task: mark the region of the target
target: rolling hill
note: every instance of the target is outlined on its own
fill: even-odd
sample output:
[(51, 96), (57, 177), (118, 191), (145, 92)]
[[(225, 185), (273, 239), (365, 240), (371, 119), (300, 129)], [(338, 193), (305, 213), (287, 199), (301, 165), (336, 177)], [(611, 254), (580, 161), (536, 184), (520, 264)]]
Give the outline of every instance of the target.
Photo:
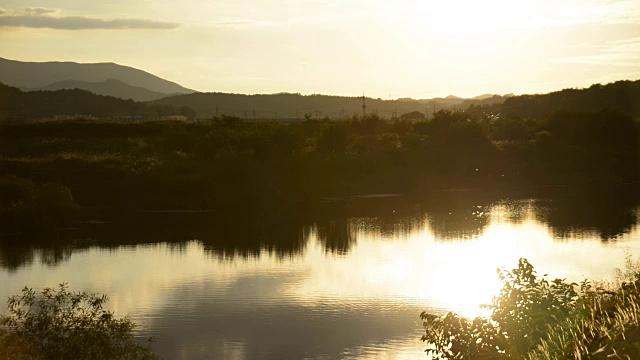
[(171, 106), (165, 106), (147, 102), (138, 102), (131, 100), (125, 100), (111, 96), (97, 95), (88, 91), (79, 89), (67, 89), (52, 91), (36, 91), (24, 92), (17, 88), (0, 83), (0, 121), (17, 121), (50, 118), (58, 116), (88, 116), (103, 119), (158, 119), (163, 117), (180, 115), (193, 118), (195, 113), (187, 108), (175, 108)]
[(538, 119), (544, 119), (561, 110), (594, 112), (606, 109), (618, 111), (636, 118), (640, 118), (640, 80), (622, 80), (607, 84), (595, 84), (587, 88), (570, 88), (544, 94), (510, 96), (500, 104), (494, 104), (487, 108), (496, 112), (517, 114), (523, 117)]
[(86, 90), (99, 95), (104, 95), (116, 97), (124, 99), (131, 99), (137, 101), (147, 101), (156, 100), (174, 94), (168, 94), (149, 90), (145, 88), (129, 85), (119, 80), (113, 79), (108, 79), (101, 82), (87, 82), (75, 80), (66, 80), (58, 82), (36, 89), (28, 89), (31, 90), (38, 90), (53, 91), (67, 89), (77, 89)]

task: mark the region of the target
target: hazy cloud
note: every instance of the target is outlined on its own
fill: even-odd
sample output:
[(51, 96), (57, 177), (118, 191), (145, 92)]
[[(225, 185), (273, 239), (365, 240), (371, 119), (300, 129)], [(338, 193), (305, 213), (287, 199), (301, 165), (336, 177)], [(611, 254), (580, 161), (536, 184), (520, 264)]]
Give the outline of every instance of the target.
[(211, 21), (211, 20), (197, 24), (206, 27), (221, 27), (244, 28), (270, 28), (279, 27), (283, 25), (276, 22), (239, 18), (232, 18), (230, 19), (219, 19)]
[(267, 23), (253, 20), (228, 20), (226, 21), (220, 21), (212, 23), (214, 25), (226, 26), (227, 25), (255, 25)]
[(595, 65), (621, 66), (636, 67), (640, 62), (640, 36), (633, 38), (614, 41), (601, 45), (591, 45), (589, 49), (593, 49), (593, 53), (580, 56), (557, 58), (556, 60), (558, 62)]
[(51, 14), (57, 12), (55, 9), (44, 8), (40, 7), (29, 7), (24, 9), (24, 13), (29, 15), (33, 15), (37, 16), (47, 14)]
[(45, 8), (36, 8), (32, 7), (18, 11), (14, 11), (0, 8), (0, 27), (46, 28), (52, 29), (73, 30), (104, 29), (173, 29), (179, 27), (181, 24), (170, 22), (149, 20), (145, 19), (106, 19), (78, 16), (51, 16), (57, 14), (57, 10)]

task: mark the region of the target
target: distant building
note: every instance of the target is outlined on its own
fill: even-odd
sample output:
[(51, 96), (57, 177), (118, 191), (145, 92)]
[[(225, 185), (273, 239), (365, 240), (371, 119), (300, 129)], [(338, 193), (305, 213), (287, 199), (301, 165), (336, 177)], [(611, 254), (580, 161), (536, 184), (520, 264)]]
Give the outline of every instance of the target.
[(414, 111), (412, 112), (406, 113), (401, 115), (399, 118), (401, 120), (425, 120), (425, 114), (422, 113), (418, 111)]

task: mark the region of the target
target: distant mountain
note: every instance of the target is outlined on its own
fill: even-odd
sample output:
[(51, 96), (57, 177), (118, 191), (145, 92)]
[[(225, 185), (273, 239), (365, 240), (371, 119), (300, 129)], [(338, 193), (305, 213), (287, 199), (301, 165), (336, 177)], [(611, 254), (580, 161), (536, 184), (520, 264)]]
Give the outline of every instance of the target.
[(486, 94), (470, 98), (462, 98), (451, 95), (444, 98), (440, 97), (440, 98), (427, 99), (413, 100), (427, 106), (445, 110), (451, 110), (455, 109), (462, 110), (466, 109), (470, 106), (477, 106), (498, 104), (503, 102), (507, 98), (512, 95), (494, 95)]
[(95, 63), (55, 62), (23, 62), (0, 58), (0, 82), (15, 87), (33, 89), (44, 87), (61, 81), (72, 80), (91, 83), (97, 83), (112, 79), (118, 80), (132, 86), (144, 88), (154, 92), (169, 94), (178, 93), (182, 94), (193, 93), (194, 91), (141, 70), (112, 63)]
[(51, 91), (67, 89), (80, 89), (89, 91), (96, 94), (116, 97), (124, 99), (132, 99), (136, 101), (148, 101), (155, 100), (174, 94), (169, 94), (152, 91), (142, 87), (132, 86), (125, 83), (119, 80), (113, 79), (108, 79), (101, 82), (87, 82), (75, 80), (66, 80), (58, 82), (36, 89), (29, 90), (42, 90)]
[(452, 95), (445, 97), (441, 97), (426, 99), (401, 98), (399, 98), (398, 101), (409, 102), (417, 102), (423, 104), (433, 104), (440, 105), (440, 107), (445, 106), (453, 106), (461, 103), (469, 99), (457, 97)]
[(501, 104), (507, 99), (512, 96), (511, 94), (507, 95), (490, 95), (486, 94), (488, 95), (483, 95), (475, 97), (471, 99), (464, 100), (460, 105), (460, 108), (465, 109), (469, 108), (471, 106), (481, 106), (490, 105)]
[[(250, 120), (254, 118), (254, 110), (256, 119), (297, 119), (304, 120), (306, 116), (313, 119), (323, 119), (327, 117), (334, 119), (338, 119), (362, 114), (362, 98), (324, 95), (304, 95), (287, 93), (256, 95), (251, 95), (220, 93), (196, 93), (192, 94), (172, 96), (153, 101), (154, 104), (170, 105), (176, 107), (186, 106), (195, 110), (198, 118), (213, 118), (216, 114), (234, 116)], [(366, 114), (376, 113), (382, 117), (390, 118), (394, 112), (398, 116), (408, 112), (417, 111), (426, 112), (428, 107), (414, 100), (405, 101), (366, 98)]]
[(452, 95), (443, 98), (441, 97), (429, 99), (420, 99), (416, 101), (425, 104), (432, 104), (441, 107), (444, 105), (451, 107), (456, 107), (460, 108), (460, 104), (464, 108), (472, 104), (476, 104), (490, 98), (501, 99), (505, 99), (499, 95), (494, 95), (486, 94), (471, 98), (464, 98)]
[[(625, 80), (605, 85), (597, 84), (585, 89), (566, 89), (546, 94), (513, 96), (513, 94), (488, 96), (483, 95), (476, 99), (440, 98), (417, 100), (409, 99), (387, 100), (368, 98), (365, 101), (367, 113), (376, 113), (382, 117), (389, 118), (416, 111), (433, 116), (433, 110), (468, 110), (499, 113), (513, 113), (526, 118), (545, 119), (558, 110), (581, 111), (599, 111), (605, 109), (617, 110), (640, 119), (640, 81), (631, 81)], [(362, 114), (362, 98), (319, 95), (282, 94), (262, 95), (249, 95), (218, 93), (195, 93), (193, 94), (172, 96), (153, 101), (154, 104), (170, 105), (179, 108), (184, 106), (194, 109), (198, 118), (211, 118), (217, 114), (235, 116), (252, 120), (255, 114), (256, 119), (302, 119), (306, 116), (315, 119), (331, 118), (336, 119)]]
[(497, 95), (491, 94), (485, 94), (477, 96), (476, 96), (471, 99), (475, 100), (482, 100), (496, 96)]
[(451, 105), (465, 104), (467, 105), (471, 103), (478, 105), (475, 102), (482, 101), (489, 99), (505, 99), (506, 97), (513, 96), (513, 94), (505, 95), (504, 96), (493, 94), (484, 94), (470, 98), (466, 98), (460, 97), (454, 95), (450, 95), (446, 97), (442, 97), (427, 99), (422, 99), (402, 98), (397, 100), (406, 101), (417, 101), (423, 103), (436, 103), (434, 102)]
[[(256, 119), (304, 119), (306, 115), (314, 119), (322, 119), (326, 117), (338, 119), (362, 114), (362, 98), (325, 95), (304, 95), (287, 93), (252, 95), (221, 93), (195, 93), (166, 97), (152, 102), (154, 103), (179, 107), (184, 106), (194, 109), (198, 118), (210, 118), (216, 115), (226, 115), (244, 118), (246, 112), (246, 117), (249, 121), (254, 118), (254, 110)], [(389, 100), (366, 98), (365, 103), (367, 113), (376, 113), (382, 117), (389, 118), (416, 111), (432, 116), (434, 110), (462, 110), (472, 104), (479, 105), (487, 100), (473, 100), (460, 98), (450, 99), (440, 98), (424, 100), (416, 100), (408, 98)], [(504, 100), (500, 95), (491, 104)], [(465, 107), (459, 106), (465, 102)]]

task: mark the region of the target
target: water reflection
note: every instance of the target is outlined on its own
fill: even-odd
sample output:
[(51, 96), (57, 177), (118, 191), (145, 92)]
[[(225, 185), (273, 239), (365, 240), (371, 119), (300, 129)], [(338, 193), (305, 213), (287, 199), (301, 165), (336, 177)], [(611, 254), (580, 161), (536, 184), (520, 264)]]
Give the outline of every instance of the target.
[[(546, 199), (492, 200), (460, 194), (441, 199), (387, 199), (383, 202), (355, 201), (321, 204), (307, 212), (282, 210), (257, 218), (238, 217), (231, 214), (149, 214), (113, 221), (107, 225), (91, 224), (47, 244), (21, 247), (1, 245), (0, 298), (16, 293), (25, 285), (41, 287), (69, 281), (73, 289), (106, 293), (111, 297), (110, 307), (120, 315), (130, 314), (144, 332), (156, 336), (155, 350), (167, 359), (235, 358), (240, 359), (311, 358), (413, 358), (423, 356), (418, 315), (422, 310), (440, 311), (455, 310), (469, 317), (478, 314), (478, 305), (489, 301), (499, 286), (495, 274), (496, 267), (514, 267), (519, 257), (527, 257), (540, 273), (575, 280), (586, 278), (612, 279), (614, 267), (622, 265), (626, 251), (640, 257), (635, 200), (591, 201), (571, 195)], [(597, 219), (588, 204), (597, 205), (604, 216)]]
[(553, 231), (555, 236), (567, 239), (584, 236), (597, 236), (603, 241), (613, 240), (629, 232), (636, 226), (638, 219), (637, 209), (638, 203), (637, 199), (633, 197), (615, 196), (606, 196), (599, 194), (594, 196), (586, 197), (578, 195), (567, 196), (561, 201), (555, 201), (547, 207), (540, 207), (536, 210), (540, 212), (539, 220), (549, 224)]
[(485, 233), (489, 225), (498, 221), (519, 224), (525, 221), (535, 221), (551, 231), (554, 238), (567, 240), (596, 237), (604, 241), (614, 240), (633, 231), (638, 221), (638, 196), (625, 193), (608, 192), (563, 194), (545, 198), (525, 199), (496, 199), (482, 194), (465, 192), (442, 194), (425, 199), (392, 198), (352, 200), (317, 204), (311, 209), (282, 208), (259, 213), (230, 212), (226, 213), (138, 213), (100, 214), (101, 221), (85, 221), (78, 228), (61, 230), (43, 240), (15, 235), (0, 235), (0, 267), (12, 271), (31, 264), (37, 251), (43, 263), (52, 266), (68, 260), (74, 250), (98, 246), (117, 250), (119, 246), (146, 243), (170, 243), (176, 246), (193, 239), (200, 240), (206, 250), (225, 258), (244, 257), (256, 257), (265, 249), (272, 251), (278, 256), (284, 258), (295, 256), (301, 253), (313, 233), (328, 252), (344, 255), (349, 253), (362, 234), (375, 234), (379, 237), (393, 238), (402, 237), (428, 227), (434, 238), (441, 241), (473, 239)]

